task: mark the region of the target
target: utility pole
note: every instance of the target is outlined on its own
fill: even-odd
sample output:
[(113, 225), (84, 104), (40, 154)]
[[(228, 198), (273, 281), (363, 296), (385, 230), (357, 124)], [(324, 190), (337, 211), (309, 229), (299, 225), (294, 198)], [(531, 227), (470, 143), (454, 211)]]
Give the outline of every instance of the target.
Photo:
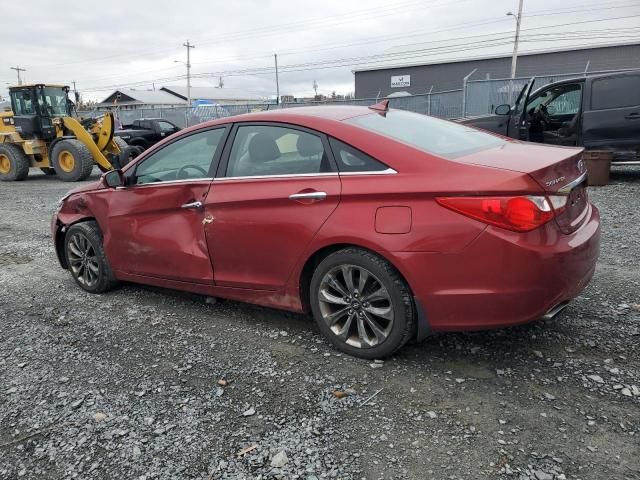
[(22, 81), (21, 77), (20, 72), (24, 72), (27, 70), (16, 65), (16, 67), (10, 67), (10, 69), (14, 70), (18, 73), (17, 74), (18, 85), (22, 85)]
[(317, 95), (318, 85), (315, 79), (313, 82), (313, 88), (315, 92), (315, 96), (317, 100)]
[(278, 73), (278, 69), (277, 54), (274, 53), (275, 65), (276, 86), (277, 92), (277, 103), (279, 106), (280, 102), (279, 83)]
[[(187, 110), (188, 114), (190, 113), (191, 103), (191, 84), (190, 80), (191, 78), (190, 71), (191, 67), (190, 58), (190, 50), (196, 46), (191, 44), (188, 39), (187, 42), (183, 44), (187, 49), (187, 61), (186, 65), (187, 71)], [(189, 121), (189, 116), (187, 115), (186, 123), (188, 127)]]
[(72, 81), (74, 94), (75, 103), (78, 104), (79, 102), (79, 95), (76, 86), (76, 81), (74, 80)]
[(519, 0), (519, 4), (518, 11), (517, 15), (510, 12), (507, 13), (508, 16), (514, 16), (516, 20), (516, 28), (513, 51), (511, 67), (511, 79), (514, 79), (516, 75), (518, 45), (520, 29), (522, 14), (523, 4), (523, 0)]

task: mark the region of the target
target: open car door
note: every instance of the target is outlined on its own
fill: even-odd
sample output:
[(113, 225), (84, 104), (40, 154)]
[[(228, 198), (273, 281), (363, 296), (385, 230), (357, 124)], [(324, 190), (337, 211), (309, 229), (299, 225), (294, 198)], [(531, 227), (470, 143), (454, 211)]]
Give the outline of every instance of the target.
[(524, 140), (529, 140), (529, 126), (526, 109), (532, 89), (535, 81), (535, 77), (532, 77), (525, 85), (520, 92), (515, 103), (510, 116), (507, 131), (507, 136), (515, 139)]

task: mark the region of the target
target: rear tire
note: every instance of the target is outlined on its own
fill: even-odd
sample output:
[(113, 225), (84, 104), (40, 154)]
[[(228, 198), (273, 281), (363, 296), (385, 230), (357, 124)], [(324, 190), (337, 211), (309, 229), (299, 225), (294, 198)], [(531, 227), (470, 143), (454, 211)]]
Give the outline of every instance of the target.
[(103, 293), (116, 287), (118, 282), (113, 273), (103, 248), (103, 237), (98, 225), (94, 220), (75, 224), (68, 229), (64, 242), (64, 249), (69, 271), (78, 285), (86, 291), (92, 293)]
[(93, 158), (87, 146), (77, 139), (64, 139), (55, 144), (51, 152), (51, 161), (56, 173), (61, 180), (68, 182), (72, 182), (84, 180), (90, 176), (92, 172), (94, 164)]
[(30, 164), (29, 158), (19, 146), (14, 144), (0, 144), (0, 181), (21, 181), (27, 178), (29, 172)]
[(123, 151), (128, 145), (128, 143), (120, 137), (114, 136), (113, 139), (114, 143), (118, 146), (121, 151)]
[(140, 147), (134, 146), (127, 146), (120, 154), (119, 158), (120, 168), (124, 168), (124, 167), (138, 156), (141, 152)]
[(329, 255), (315, 268), (310, 285), (310, 303), (314, 318), (320, 330), (336, 348), (352, 356), (370, 359), (384, 358), (393, 354), (415, 335), (416, 323), (416, 314), (410, 291), (405, 281), (393, 266), (384, 259), (368, 251), (356, 248), (347, 248)]

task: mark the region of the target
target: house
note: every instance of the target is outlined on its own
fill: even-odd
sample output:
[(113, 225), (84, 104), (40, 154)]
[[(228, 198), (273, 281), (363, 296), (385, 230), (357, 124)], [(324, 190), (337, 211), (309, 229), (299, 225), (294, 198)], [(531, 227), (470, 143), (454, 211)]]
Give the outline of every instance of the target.
[(184, 106), (185, 102), (180, 98), (165, 91), (159, 90), (120, 89), (115, 91), (102, 101), (96, 105), (96, 109), (101, 110), (109, 110), (116, 107), (120, 110), (154, 109)]
[[(238, 89), (232, 88), (227, 88), (191, 86), (191, 95), (192, 105), (196, 106), (207, 105), (254, 104), (270, 103), (266, 98), (261, 96)], [(175, 98), (181, 100), (183, 105), (187, 101), (188, 95), (186, 86), (163, 86), (161, 91), (171, 95)]]

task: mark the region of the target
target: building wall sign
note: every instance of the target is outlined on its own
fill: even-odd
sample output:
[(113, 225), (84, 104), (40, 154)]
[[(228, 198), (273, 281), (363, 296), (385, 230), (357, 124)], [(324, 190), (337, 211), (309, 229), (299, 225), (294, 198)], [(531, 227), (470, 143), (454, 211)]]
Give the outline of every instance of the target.
[(391, 76), (391, 88), (410, 87), (410, 75), (403, 75), (401, 76)]

